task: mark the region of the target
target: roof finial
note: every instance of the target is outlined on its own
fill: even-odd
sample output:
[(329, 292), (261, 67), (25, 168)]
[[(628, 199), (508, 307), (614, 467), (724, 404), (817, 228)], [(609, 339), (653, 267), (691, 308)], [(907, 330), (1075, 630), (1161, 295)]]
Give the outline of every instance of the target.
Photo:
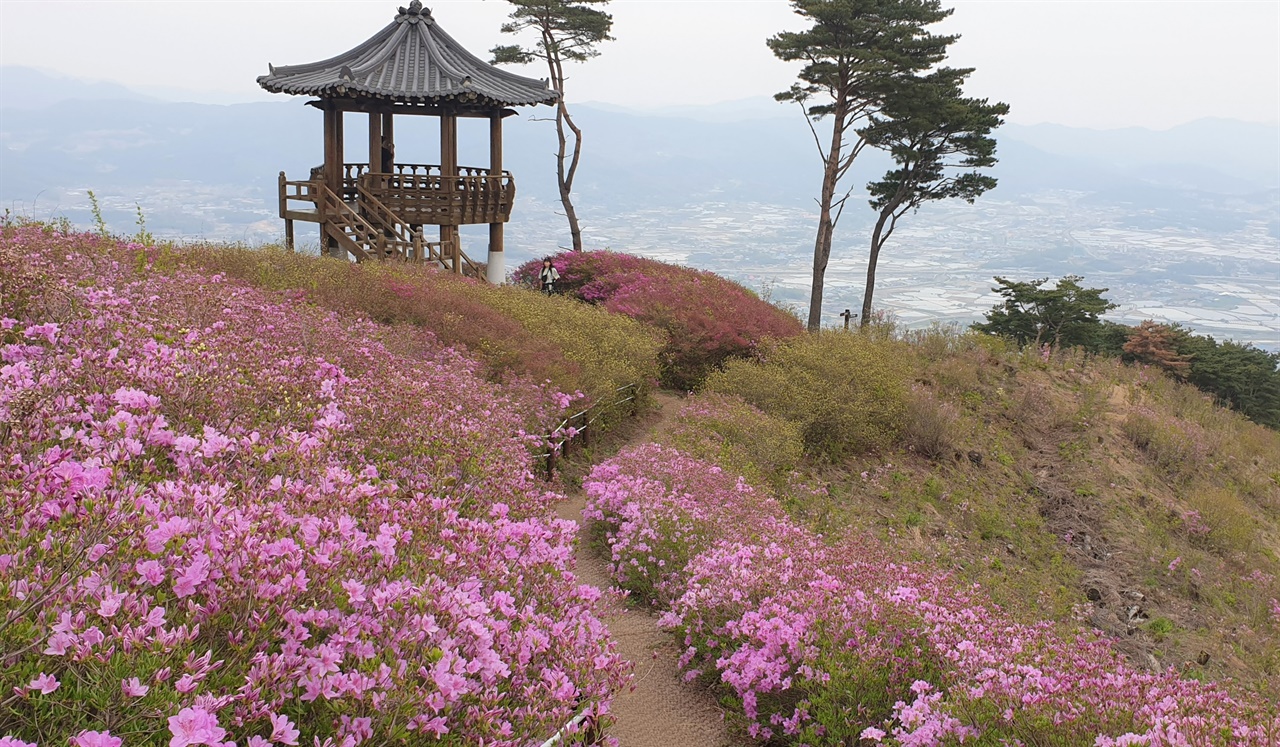
[(421, 0), (412, 0), (407, 8), (403, 7), (399, 7), (399, 14), (396, 20), (400, 22), (409, 21), (412, 25), (421, 21), (431, 25), (433, 22), (430, 9), (423, 7)]

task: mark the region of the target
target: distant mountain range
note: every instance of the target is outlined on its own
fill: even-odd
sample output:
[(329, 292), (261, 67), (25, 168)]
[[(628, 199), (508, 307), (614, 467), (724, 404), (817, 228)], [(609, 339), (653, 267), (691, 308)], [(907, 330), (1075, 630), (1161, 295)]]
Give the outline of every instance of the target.
[[(72, 188), (125, 189), (159, 181), (178, 180), (266, 188), (280, 170), (299, 176), (321, 160), (321, 118), (299, 99), (229, 105), (179, 103), (157, 99), (112, 83), (88, 83), (20, 67), (0, 67), (0, 198), (5, 205), (28, 203), (41, 191)], [(576, 117), (586, 131), (586, 152), (579, 185), (585, 199), (613, 204), (672, 204), (708, 198), (808, 204), (816, 188), (819, 164), (808, 128), (796, 109), (761, 98), (716, 105), (642, 111), (589, 103), (575, 106)], [(1212, 118), (1157, 132), (1136, 128), (1100, 131), (1052, 125), (1006, 125), (999, 130), (999, 193), (1003, 198), (1055, 188), (1082, 191), (1133, 203), (1139, 210), (1178, 205), (1186, 193), (1205, 193), (1257, 200), (1280, 188), (1280, 128)], [(552, 125), (528, 119), (549, 113), (544, 108), (507, 121), (507, 167), (517, 174), (521, 194), (554, 201)], [(437, 162), (436, 137), (427, 124), (404, 118), (398, 130), (398, 152), (403, 161)], [(486, 151), (483, 128), (462, 126), (462, 161), (483, 165)], [(870, 152), (858, 166), (862, 183), (889, 165), (882, 155)], [(361, 162), (362, 137), (349, 137), (348, 159)], [(347, 131), (361, 133), (360, 120), (353, 115)]]

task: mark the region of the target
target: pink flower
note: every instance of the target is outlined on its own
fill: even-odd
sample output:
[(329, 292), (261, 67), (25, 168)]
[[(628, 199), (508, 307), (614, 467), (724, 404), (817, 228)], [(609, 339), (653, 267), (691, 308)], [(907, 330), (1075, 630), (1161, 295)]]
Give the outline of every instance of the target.
[(169, 729), (173, 735), (169, 742), (169, 747), (185, 747), (189, 745), (219, 745), (226, 734), (226, 730), (219, 726), (216, 717), (202, 708), (184, 708), (176, 715), (168, 718)]
[(193, 437), (187, 435), (183, 435), (174, 439), (173, 449), (179, 453), (186, 454), (194, 452), (200, 446), (200, 441)]
[(135, 569), (140, 578), (153, 587), (163, 582), (165, 575), (165, 571), (162, 565), (158, 561), (152, 560), (140, 561), (136, 564)]
[(101, 617), (108, 618), (113, 617), (118, 611), (127, 595), (125, 592), (109, 592), (105, 593), (99, 604), (98, 613)]
[(211, 565), (210, 557), (206, 554), (202, 553), (192, 559), (191, 563), (181, 574), (174, 583), (174, 592), (177, 597), (182, 598), (189, 596), (195, 593), (198, 587), (208, 579)]
[(31, 681), (28, 686), (28, 690), (38, 690), (43, 694), (48, 694), (53, 692), (59, 688), (60, 682), (53, 676), (41, 672), (40, 675)]
[(300, 732), (288, 718), (285, 714), (272, 714), (270, 717), (273, 729), (272, 733), (270, 738), (272, 742), (278, 742), (287, 745), (297, 745)]
[(69, 646), (73, 645), (76, 639), (74, 635), (66, 632), (59, 631), (52, 634), (48, 640), (48, 645), (43, 653), (47, 655), (57, 656), (61, 656), (67, 653)]
[(42, 337), (51, 344), (56, 343), (60, 328), (58, 324), (54, 323), (48, 323), (44, 324), (29, 326), (24, 331), (24, 336), (28, 339), (33, 339)]
[(122, 743), (122, 738), (113, 736), (107, 731), (83, 731), (71, 739), (72, 747), (120, 747)]
[(121, 407), (133, 410), (147, 411), (159, 405), (159, 399), (140, 390), (122, 387), (114, 392), (112, 397)]
[(866, 740), (876, 742), (881, 742), (886, 735), (886, 732), (880, 729), (873, 727), (868, 727), (862, 731), (859, 738), (862, 740)]
[(147, 695), (150, 686), (142, 685), (138, 677), (134, 677), (129, 679), (121, 681), (121, 687), (124, 694), (128, 697), (141, 697)]
[(39, 745), (32, 743), (28, 743), (15, 737), (8, 736), (0, 737), (0, 747), (39, 747)]

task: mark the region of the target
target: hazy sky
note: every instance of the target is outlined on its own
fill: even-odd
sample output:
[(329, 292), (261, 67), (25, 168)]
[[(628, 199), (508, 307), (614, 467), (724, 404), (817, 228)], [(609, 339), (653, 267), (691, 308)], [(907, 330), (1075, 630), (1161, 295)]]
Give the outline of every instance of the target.
[[(1275, 0), (1193, 2), (1105, 0), (957, 0), (954, 15), (940, 29), (963, 36), (952, 49), (951, 64), (977, 67), (968, 91), (1012, 104), (1011, 122), (1049, 122), (1092, 127), (1142, 126), (1164, 128), (1209, 115), (1280, 124), (1280, 3)], [(262, 98), (254, 81), (268, 66), (311, 62), (350, 49), (392, 20), (399, 2), (387, 0), (284, 2), (272, 0), (0, 0), (0, 63), (32, 66), (78, 77), (116, 81), (137, 88), (175, 88), (208, 93), (207, 100)], [(575, 69), (568, 84), (570, 100), (595, 100), (636, 107), (719, 102), (775, 93), (790, 85), (796, 69), (774, 59), (763, 42), (771, 33), (804, 26), (785, 0), (612, 0), (617, 41), (606, 44), (601, 57)], [(427, 0), (441, 26), (482, 58), (492, 45), (509, 41), (497, 29), (511, 6), (500, 0)], [(541, 68), (527, 67), (524, 73), (544, 78)]]

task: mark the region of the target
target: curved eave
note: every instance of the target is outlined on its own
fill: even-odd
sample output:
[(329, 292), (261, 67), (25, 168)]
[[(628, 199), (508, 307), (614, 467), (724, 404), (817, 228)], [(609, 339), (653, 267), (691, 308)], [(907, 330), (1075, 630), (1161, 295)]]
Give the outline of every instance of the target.
[(318, 85), (308, 85), (275, 80), (270, 76), (260, 76), (256, 81), (267, 92), (326, 98), (363, 97), (394, 103), (425, 105), (449, 103), (491, 103), (496, 106), (528, 106), (541, 104), (554, 105), (560, 97), (555, 90), (548, 89), (539, 97), (516, 98), (508, 96), (488, 94), (478, 87), (461, 88), (455, 93), (423, 95), (414, 95), (366, 86), (353, 81)]

